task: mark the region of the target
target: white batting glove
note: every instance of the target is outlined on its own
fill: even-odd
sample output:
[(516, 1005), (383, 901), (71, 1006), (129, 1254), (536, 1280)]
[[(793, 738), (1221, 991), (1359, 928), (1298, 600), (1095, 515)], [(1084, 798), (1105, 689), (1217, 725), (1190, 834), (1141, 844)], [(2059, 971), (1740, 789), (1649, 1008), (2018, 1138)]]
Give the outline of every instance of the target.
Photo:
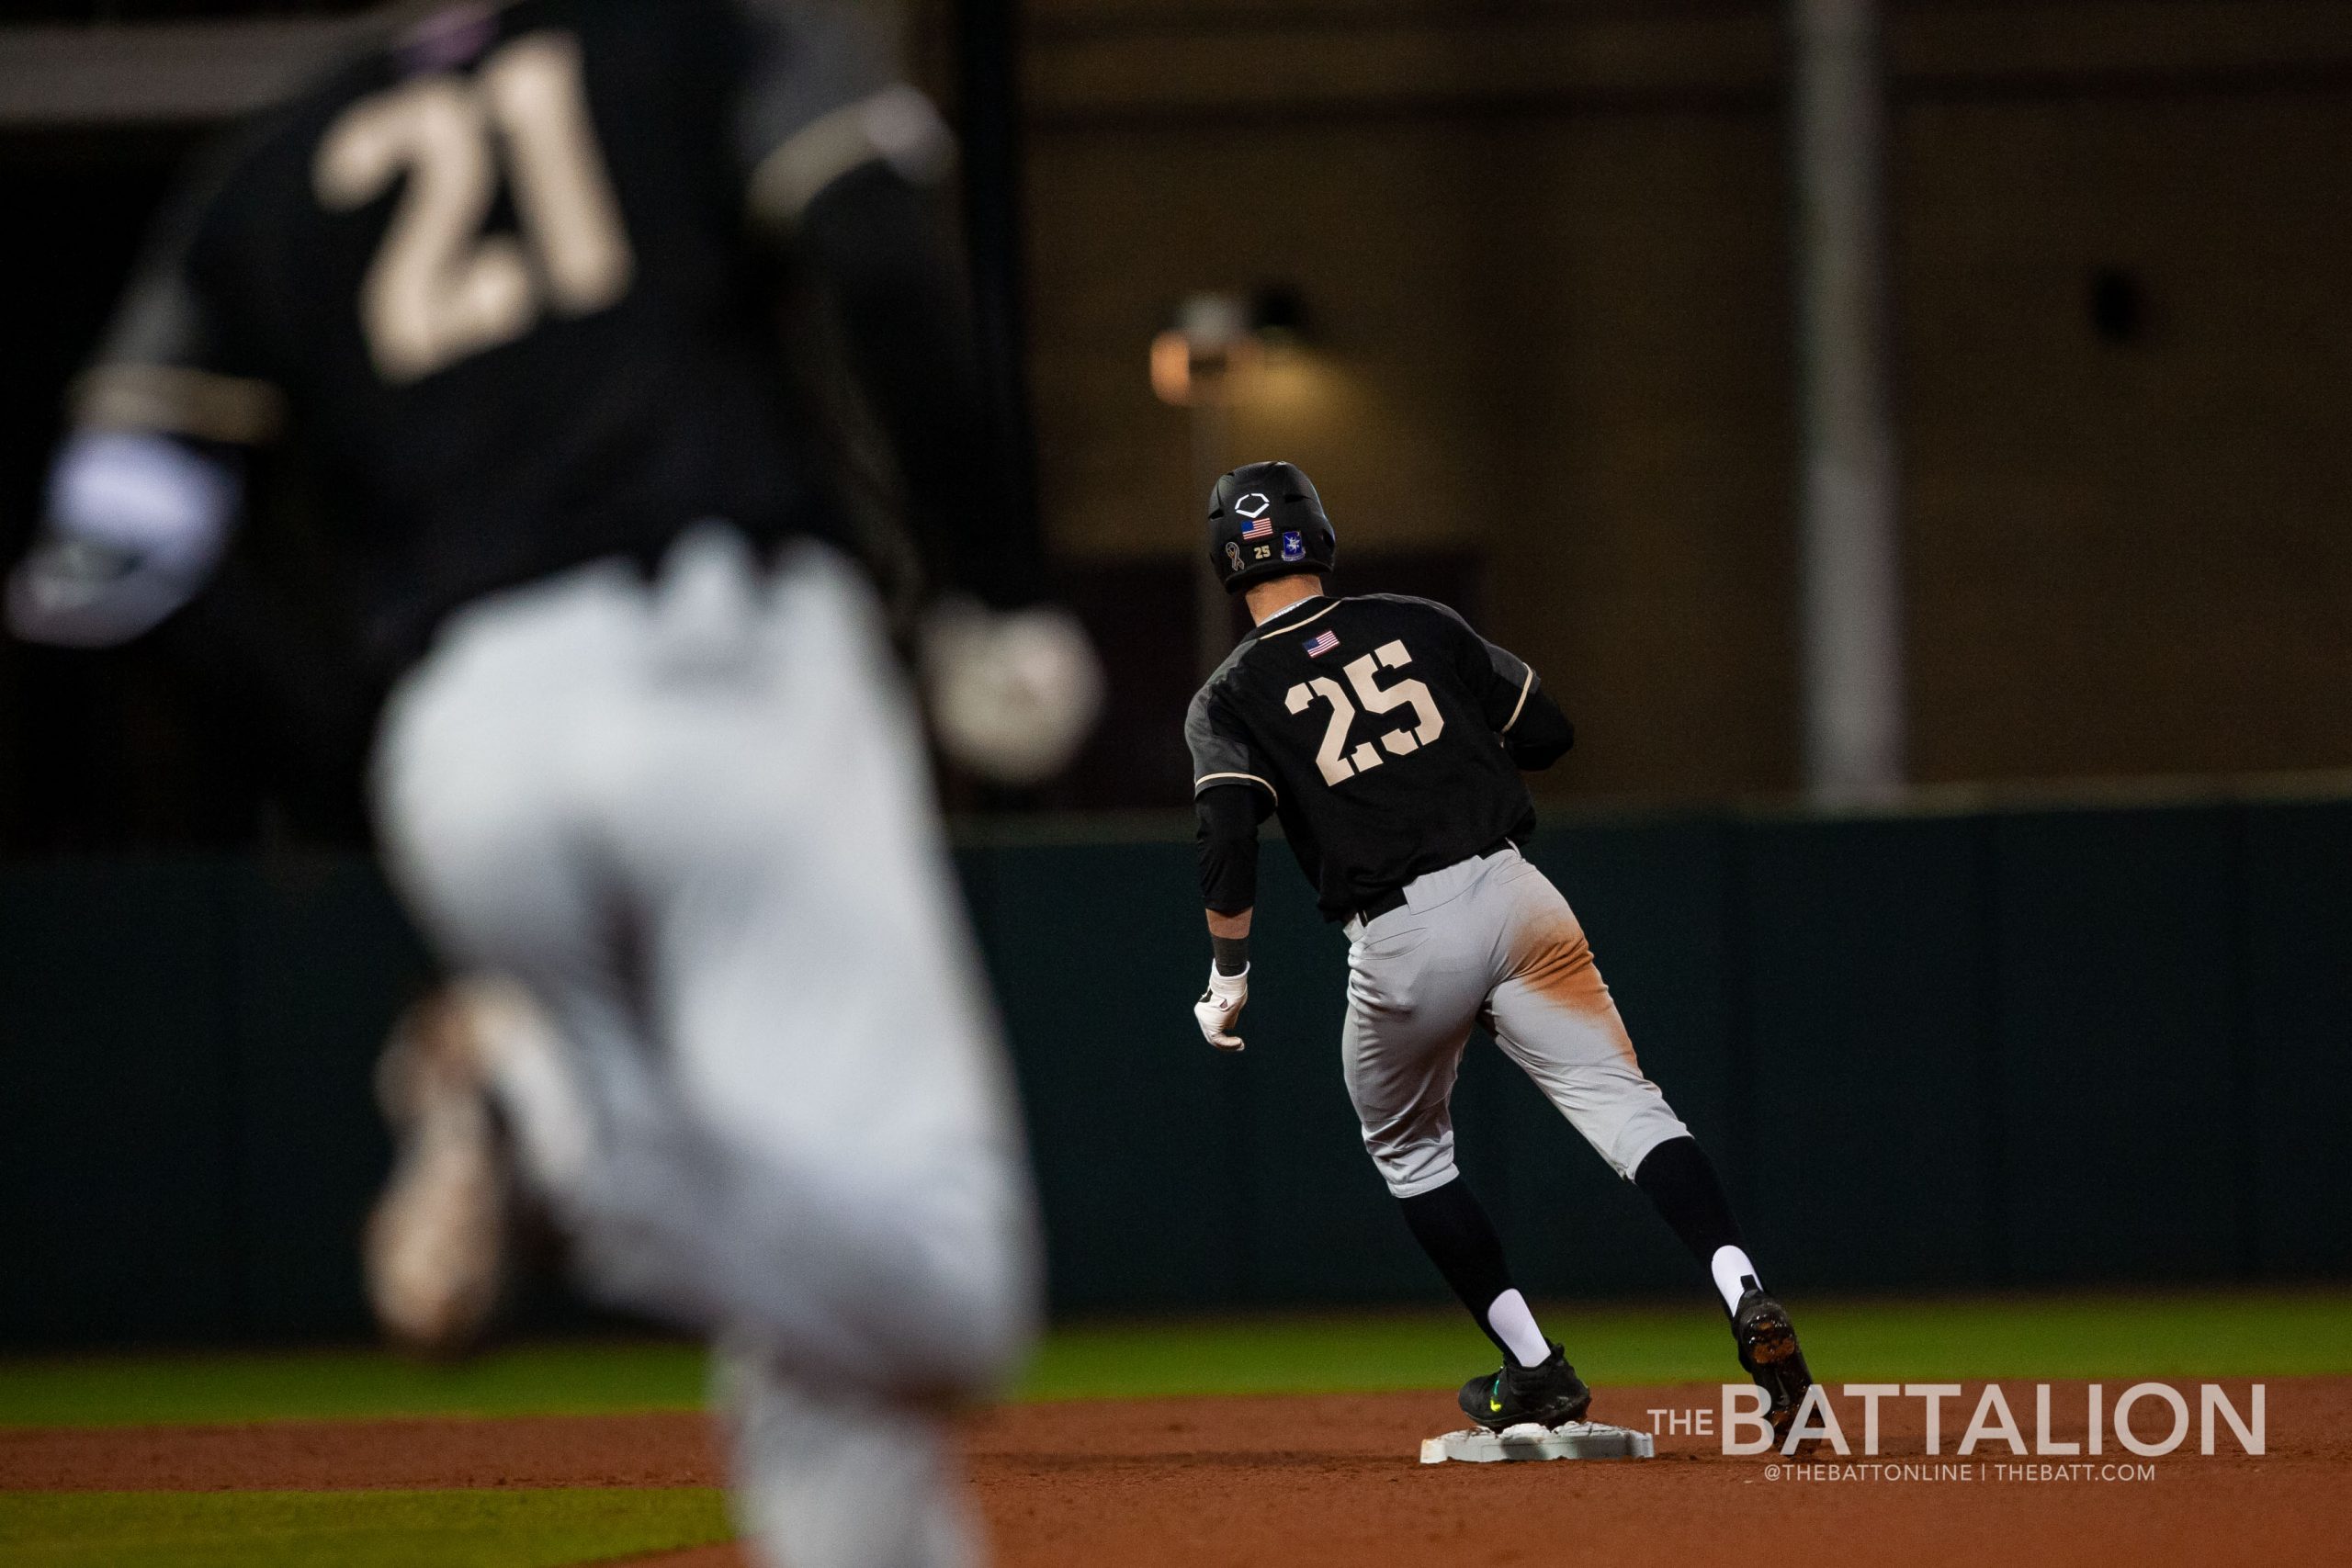
[(936, 731), (943, 748), (961, 764), (996, 782), (1017, 785), (1039, 783), (1066, 768), (1094, 725), (1103, 701), (1104, 679), (1099, 660), (1082, 626), (1068, 610), (1046, 604), (1000, 614), (968, 600), (948, 600), (936, 606), (923, 627), (920, 662)]
[(1193, 1008), (1194, 1017), (1207, 1043), (1216, 1049), (1237, 1053), (1244, 1049), (1244, 1041), (1231, 1031), (1248, 999), (1248, 966), (1238, 975), (1226, 976), (1219, 973), (1213, 961), (1205, 992)]

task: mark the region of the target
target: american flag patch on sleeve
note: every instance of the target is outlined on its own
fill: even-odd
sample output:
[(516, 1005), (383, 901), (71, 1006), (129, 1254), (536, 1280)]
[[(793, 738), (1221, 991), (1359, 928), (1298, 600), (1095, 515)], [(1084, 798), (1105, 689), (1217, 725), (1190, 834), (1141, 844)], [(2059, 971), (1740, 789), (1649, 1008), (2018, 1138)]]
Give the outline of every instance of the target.
[(1335, 633), (1327, 629), (1311, 639), (1305, 647), (1306, 653), (1312, 658), (1318, 658), (1339, 647), (1339, 640)]

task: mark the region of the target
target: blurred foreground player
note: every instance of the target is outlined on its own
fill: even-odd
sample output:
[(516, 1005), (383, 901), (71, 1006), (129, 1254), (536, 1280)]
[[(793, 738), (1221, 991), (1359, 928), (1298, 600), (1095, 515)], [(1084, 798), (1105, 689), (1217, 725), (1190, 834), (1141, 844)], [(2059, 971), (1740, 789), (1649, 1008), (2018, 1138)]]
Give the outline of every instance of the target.
[(137, 637), (193, 596), (232, 542), (248, 447), (282, 436), (326, 497), (356, 636), (393, 693), (379, 730), (372, 789), (390, 872), (459, 980), (405, 1025), (380, 1075), (403, 1150), (367, 1238), (371, 1295), (393, 1332), (429, 1349), (460, 1348), (497, 1297), (516, 1180), (564, 1231), (582, 1282), (607, 1301), (699, 1327), (720, 1343), (742, 1527), (792, 1568), (967, 1562), (976, 1551), (937, 1419), (944, 1404), (993, 1389), (1031, 1343), (1039, 1294), (1032, 1192), (1006, 1066), (945, 863), (918, 724), (866, 579), (824, 540), (844, 533), (775, 326), (786, 268), (824, 294), (870, 417), (893, 455), (905, 513), (949, 586), (927, 646), (940, 732), (965, 761), (1015, 779), (1057, 767), (1088, 726), (1100, 678), (1083, 638), (1061, 612), (1016, 608), (1038, 570), (992, 444), (957, 272), (933, 209), (949, 138), (852, 7), (775, 0), (534, 0), (403, 11), (375, 47), (249, 131), (176, 209), (76, 400), (78, 430), (58, 460), (45, 538), (10, 584), (10, 620), (28, 637), (95, 645)]
[(1336, 559), (1336, 535), (1307, 477), (1291, 464), (1266, 461), (1226, 474), (1210, 497), (1209, 552), (1228, 591), (1243, 594), (1255, 626), (1196, 695), (1186, 721), (1199, 822), (1200, 877), (1216, 955), (1195, 1018), (1212, 1046), (1240, 1051), (1234, 1027), (1247, 998), (1259, 824), (1275, 813), (1328, 919), (1343, 923), (1351, 946), (1341, 1064), (1366, 1146), (1419, 1244), (1504, 1357), (1503, 1367), (1462, 1387), (1461, 1409), (1487, 1428), (1582, 1420), (1591, 1394), (1512, 1283), (1496, 1231), (1455, 1168), (1449, 1100), (1472, 1025), (1483, 1025), (1620, 1177), (1634, 1180), (1710, 1273), (1730, 1320), (1740, 1364), (1766, 1393), (1776, 1435), (1785, 1438), (1811, 1380), (1786, 1311), (1761, 1286), (1711, 1162), (1645, 1076), (1574, 913), (1548, 879), (1519, 853), (1535, 818), (1521, 769), (1546, 769), (1572, 747), (1573, 729), (1528, 667), (1436, 602), (1400, 596), (1327, 597), (1321, 579)]

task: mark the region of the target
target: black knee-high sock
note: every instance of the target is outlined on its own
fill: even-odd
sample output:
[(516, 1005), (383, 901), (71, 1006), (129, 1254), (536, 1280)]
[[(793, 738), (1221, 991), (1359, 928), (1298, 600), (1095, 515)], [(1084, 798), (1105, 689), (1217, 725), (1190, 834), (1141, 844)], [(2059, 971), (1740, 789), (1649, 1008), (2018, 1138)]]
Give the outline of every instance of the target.
[(1710, 1266), (1716, 1251), (1725, 1246), (1744, 1247), (1744, 1242), (1714, 1168), (1695, 1140), (1686, 1136), (1660, 1144), (1645, 1157), (1634, 1179), (1702, 1266)]
[(1498, 1235), (1464, 1180), (1458, 1176), (1440, 1188), (1398, 1200), (1411, 1233), (1483, 1331), (1512, 1363), (1517, 1359), (1488, 1321), (1488, 1311), (1497, 1299), (1513, 1289)]

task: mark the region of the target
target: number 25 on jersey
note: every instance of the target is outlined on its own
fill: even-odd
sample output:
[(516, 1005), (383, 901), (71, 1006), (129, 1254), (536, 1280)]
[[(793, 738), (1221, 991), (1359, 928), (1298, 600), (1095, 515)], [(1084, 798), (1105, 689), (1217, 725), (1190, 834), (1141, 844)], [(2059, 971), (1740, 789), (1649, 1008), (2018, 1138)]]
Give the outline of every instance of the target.
[[(1419, 723), (1385, 732), (1378, 739), (1388, 753), (1401, 758), (1440, 739), (1445, 721), (1425, 685), (1417, 679), (1404, 679), (1384, 689), (1374, 679), (1378, 669), (1400, 670), (1410, 666), (1411, 655), (1400, 641), (1392, 641), (1346, 665), (1343, 671), (1364, 711), (1377, 714), (1408, 706)], [(1330, 711), (1316, 761), (1326, 784), (1335, 786), (1382, 764), (1384, 758), (1369, 740), (1348, 746), (1358, 711), (1347, 690), (1331, 677), (1317, 675), (1291, 688), (1284, 700), (1291, 714), (1303, 714), (1319, 698)]]

